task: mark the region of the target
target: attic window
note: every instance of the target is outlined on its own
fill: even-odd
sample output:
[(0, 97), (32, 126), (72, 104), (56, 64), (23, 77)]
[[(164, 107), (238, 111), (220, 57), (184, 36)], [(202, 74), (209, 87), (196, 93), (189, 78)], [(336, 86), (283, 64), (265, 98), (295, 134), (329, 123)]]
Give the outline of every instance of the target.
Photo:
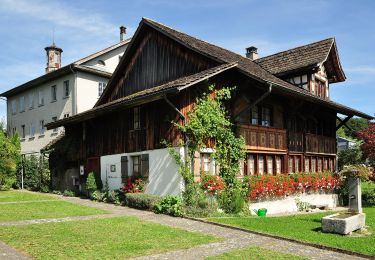
[(288, 81), (294, 85), (304, 89), (307, 90), (308, 90), (308, 76), (306, 75), (301, 75), (299, 76), (298, 76), (291, 78), (286, 81)]
[(97, 64), (103, 66), (105, 66), (106, 65), (104, 61), (102, 60), (98, 60)]

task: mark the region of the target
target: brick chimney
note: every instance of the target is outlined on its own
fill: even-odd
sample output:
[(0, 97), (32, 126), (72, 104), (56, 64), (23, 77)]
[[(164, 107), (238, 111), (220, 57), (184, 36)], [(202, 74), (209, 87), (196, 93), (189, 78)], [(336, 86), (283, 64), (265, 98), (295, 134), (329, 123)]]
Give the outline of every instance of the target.
[(258, 57), (257, 48), (253, 46), (246, 48), (246, 57), (252, 60), (258, 59)]
[(53, 44), (45, 48), (47, 57), (47, 66), (45, 70), (46, 73), (48, 73), (56, 70), (60, 68), (61, 68), (61, 54), (63, 51), (63, 50), (55, 45), (55, 43), (53, 43)]
[(124, 26), (120, 26), (120, 42), (124, 40), (125, 40), (126, 31), (126, 27)]

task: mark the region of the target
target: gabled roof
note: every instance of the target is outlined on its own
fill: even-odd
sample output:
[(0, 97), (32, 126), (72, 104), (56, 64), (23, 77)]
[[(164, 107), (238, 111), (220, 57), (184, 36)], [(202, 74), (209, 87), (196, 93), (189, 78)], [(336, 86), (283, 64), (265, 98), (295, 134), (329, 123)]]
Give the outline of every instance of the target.
[(129, 38), (97, 52), (86, 57), (80, 59), (56, 70), (38, 77), (23, 84), (9, 90), (0, 94), (0, 96), (7, 97), (14, 95), (18, 93), (49, 81), (61, 76), (65, 75), (73, 71), (83, 71), (95, 74), (101, 76), (109, 78), (111, 77), (112, 73), (103, 70), (99, 68), (95, 68), (91, 66), (90, 67), (83, 65), (84, 63), (100, 56), (113, 50), (123, 46), (127, 44), (132, 40)]
[(97, 106), (92, 109), (67, 118), (46, 124), (47, 129), (51, 129), (71, 123), (92, 118), (96, 116), (101, 115), (118, 108), (135, 105), (146, 102), (163, 98), (166, 94), (177, 93), (187, 88), (221, 73), (237, 66), (236, 62), (235, 63), (223, 64), (192, 75), (180, 78), (158, 86), (140, 91), (122, 98)]
[(315, 68), (328, 61), (329, 65), (334, 68), (329, 68), (328, 72), (334, 75), (329, 75), (330, 82), (340, 82), (345, 80), (346, 78), (341, 66), (337, 50), (335, 38), (329, 38), (324, 40), (323, 40), (284, 51), (261, 58), (253, 60), (258, 64), (276, 76), (283, 76), (287, 74), (290, 74), (305, 70), (309, 70)]

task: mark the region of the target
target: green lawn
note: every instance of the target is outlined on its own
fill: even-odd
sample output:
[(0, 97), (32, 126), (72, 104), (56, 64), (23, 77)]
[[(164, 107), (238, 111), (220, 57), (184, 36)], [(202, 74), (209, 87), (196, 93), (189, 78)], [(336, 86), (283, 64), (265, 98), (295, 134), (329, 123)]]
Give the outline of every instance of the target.
[(0, 203), (3, 202), (13, 202), (24, 201), (43, 200), (58, 200), (55, 197), (43, 194), (27, 192), (19, 191), (0, 191)]
[(206, 260), (222, 260), (241, 259), (246, 260), (244, 259), (269, 260), (279, 259), (284, 260), (293, 260), (308, 259), (306, 258), (305, 258), (289, 254), (282, 253), (257, 247), (249, 247), (243, 249), (231, 251), (220, 255), (206, 258)]
[[(375, 256), (375, 234), (365, 237), (345, 236), (334, 234), (323, 233), (321, 230), (321, 217), (331, 214), (332, 213), (326, 213), (290, 216), (284, 217), (268, 217), (264, 218), (254, 217), (213, 218), (208, 219), (212, 221), (235, 226), (250, 230), (257, 231), (309, 242), (355, 251)], [(375, 207), (365, 208), (364, 211), (366, 214), (366, 223), (370, 228), (371, 233), (375, 231)]]
[[(5, 221), (30, 220), (33, 219), (58, 218), (72, 216), (80, 216), (102, 214), (108, 213), (107, 211), (75, 204), (61, 200), (55, 197), (42, 194), (17, 191), (0, 191), (0, 222)], [(18, 202), (16, 203), (6, 204), (10, 202)], [(42, 201), (44, 200), (53, 200), (51, 201)], [(40, 202), (33, 202), (38, 201)]]
[(212, 236), (190, 232), (161, 225), (143, 221), (133, 217), (118, 217), (114, 218), (86, 220), (81, 221), (40, 224), (21, 226), (0, 227), (0, 234), (1, 240), (13, 247), (27, 253), (37, 259), (121, 259), (145, 255), (161, 253), (166, 251), (189, 248), (198, 245), (218, 241), (220, 240)]

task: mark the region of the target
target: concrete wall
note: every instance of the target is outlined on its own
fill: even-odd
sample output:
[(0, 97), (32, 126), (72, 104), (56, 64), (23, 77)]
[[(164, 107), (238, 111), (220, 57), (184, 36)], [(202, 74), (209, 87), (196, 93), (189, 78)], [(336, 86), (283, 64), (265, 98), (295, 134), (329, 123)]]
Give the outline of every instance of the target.
[[(125, 45), (113, 50), (110, 52), (102, 55), (96, 58), (91, 60), (84, 63), (84, 65), (92, 66), (96, 66), (99, 68), (104, 69), (110, 72), (113, 72), (116, 68), (119, 62), (120, 58), (123, 54), (126, 49), (127, 45)], [(101, 60), (105, 62), (105, 66), (99, 65), (97, 61)]]
[[(150, 150), (137, 153), (129, 153), (109, 155), (101, 157), (101, 177), (104, 186), (107, 178), (109, 187), (112, 190), (118, 189), (122, 187), (121, 178), (121, 156), (128, 156), (128, 172), (131, 177), (132, 174), (132, 163), (131, 156), (134, 156), (142, 154), (149, 154), (149, 180), (144, 193), (159, 195), (180, 195), (183, 189), (183, 180), (181, 176), (178, 172), (178, 167), (173, 159), (169, 154), (168, 149), (157, 149), (155, 150)], [(183, 149), (177, 148), (175, 149), (179, 149), (181, 154), (183, 153)], [(111, 173), (111, 167), (116, 169)]]
[(257, 210), (261, 208), (266, 208), (269, 215), (287, 213), (294, 213), (299, 211), (296, 204), (296, 199), (298, 199), (302, 202), (307, 202), (314, 205), (328, 205), (329, 208), (334, 208), (338, 206), (338, 194), (302, 194), (298, 196), (289, 196), (286, 198), (278, 200), (274, 200), (266, 201), (262, 202), (250, 203), (249, 208), (252, 214), (255, 214), (254, 210)]

